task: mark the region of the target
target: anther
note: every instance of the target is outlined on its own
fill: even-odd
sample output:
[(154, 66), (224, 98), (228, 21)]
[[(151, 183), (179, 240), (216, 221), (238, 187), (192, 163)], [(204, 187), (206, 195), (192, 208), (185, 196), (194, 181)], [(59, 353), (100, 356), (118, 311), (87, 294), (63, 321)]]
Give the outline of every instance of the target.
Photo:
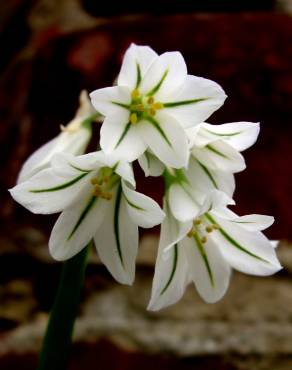
[(112, 199), (112, 194), (109, 192), (105, 192), (104, 193), (103, 192), (101, 196), (103, 199), (110, 200)]
[(196, 225), (200, 225), (202, 221), (200, 221), (202, 220), (198, 218), (196, 219), (192, 222)]
[(157, 102), (153, 104), (154, 109), (158, 110), (163, 108), (163, 104), (159, 102)]
[(147, 101), (148, 104), (153, 104), (154, 102), (154, 98), (153, 97), (149, 97)]
[(152, 108), (150, 108), (149, 111), (150, 115), (154, 116), (156, 114), (156, 110)]
[(214, 230), (218, 230), (220, 228), (217, 224), (213, 224), (212, 227)]
[(202, 244), (203, 243), (206, 243), (207, 241), (207, 237), (205, 236), (204, 235), (201, 239)]
[(137, 115), (136, 113), (132, 113), (130, 116), (130, 121), (132, 124), (136, 124), (138, 120)]
[(97, 178), (92, 178), (90, 181), (92, 185), (97, 185), (99, 181)]
[(206, 226), (205, 230), (209, 233), (211, 233), (214, 229), (212, 228), (214, 227), (209, 225), (207, 226)]
[(97, 185), (96, 184), (94, 191), (94, 193), (93, 194), (98, 197), (99, 196), (103, 193), (102, 192), (99, 186)]
[(191, 229), (187, 234), (188, 237), (190, 238), (194, 236), (195, 234), (195, 233), (194, 229)]
[(138, 89), (134, 89), (131, 94), (131, 97), (134, 99), (138, 98), (140, 95), (140, 93)]

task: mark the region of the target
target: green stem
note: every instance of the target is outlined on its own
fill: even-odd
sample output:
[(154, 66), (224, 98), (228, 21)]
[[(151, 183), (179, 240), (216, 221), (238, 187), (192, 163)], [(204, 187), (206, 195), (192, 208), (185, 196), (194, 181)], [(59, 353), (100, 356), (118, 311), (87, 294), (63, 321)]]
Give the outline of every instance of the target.
[(80, 294), (84, 281), (87, 257), (90, 244), (75, 256), (64, 263), (62, 270), (61, 278), (53, 307), (50, 316), (39, 359), (38, 370), (62, 370), (66, 369), (67, 360), (70, 351), (72, 335), (75, 320), (77, 313), (80, 298)]

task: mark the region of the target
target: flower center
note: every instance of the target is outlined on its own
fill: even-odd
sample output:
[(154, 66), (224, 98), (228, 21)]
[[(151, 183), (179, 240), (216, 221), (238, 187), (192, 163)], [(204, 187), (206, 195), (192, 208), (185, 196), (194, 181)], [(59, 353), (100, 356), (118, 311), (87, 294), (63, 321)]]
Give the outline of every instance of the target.
[(218, 225), (214, 224), (208, 225), (204, 225), (204, 224), (201, 218), (197, 218), (193, 221), (193, 225), (191, 229), (188, 233), (187, 236), (190, 238), (194, 237), (196, 234), (200, 239), (201, 243), (206, 243), (208, 239), (208, 234), (212, 233), (213, 231), (218, 230)]
[(90, 181), (94, 188), (93, 193), (94, 196), (103, 198), (103, 199), (107, 200), (111, 200), (113, 196), (113, 195), (111, 191), (115, 185), (116, 185), (119, 180), (119, 177), (115, 174), (113, 172), (111, 168), (103, 167), (99, 172), (97, 176), (92, 178)]
[(137, 123), (141, 120), (146, 118), (150, 116), (155, 116), (156, 112), (164, 107), (162, 103), (160, 102), (156, 102), (153, 96), (148, 97), (142, 96), (141, 95), (138, 89), (134, 89), (131, 94), (132, 100), (130, 106), (130, 121), (133, 125)]

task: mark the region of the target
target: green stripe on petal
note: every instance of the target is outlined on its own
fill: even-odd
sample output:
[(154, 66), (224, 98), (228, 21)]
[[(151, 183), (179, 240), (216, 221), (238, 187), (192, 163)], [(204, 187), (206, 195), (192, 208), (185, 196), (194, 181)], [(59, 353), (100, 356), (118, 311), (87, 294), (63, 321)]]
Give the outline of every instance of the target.
[(131, 126), (131, 122), (129, 122), (125, 127), (125, 128), (118, 141), (115, 147), (115, 149), (119, 146), (125, 137), (129, 130)]
[(119, 106), (128, 110), (130, 109), (130, 105), (128, 104), (126, 104), (114, 101), (111, 101), (112, 104)]
[(85, 219), (87, 215), (93, 206), (96, 202), (98, 197), (92, 196), (89, 201), (88, 203), (82, 212), (79, 218), (71, 232), (67, 239), (67, 241), (69, 241), (75, 233), (79, 227)]
[(241, 245), (226, 232), (211, 215), (206, 213), (205, 216), (212, 224), (214, 224), (218, 225), (219, 229), (218, 230), (225, 239), (226, 240), (232, 245), (243, 252), (254, 258), (264, 262), (268, 263), (270, 262), (257, 255), (251, 252), (247, 249)]
[(206, 148), (219, 156), (223, 157), (224, 158), (229, 159), (226, 155), (219, 151), (209, 144), (210, 145), (206, 145)]
[(212, 183), (216, 189), (220, 189), (219, 188), (217, 184), (216, 181), (213, 176), (211, 172), (209, 171), (207, 167), (205, 167), (202, 163), (197, 160), (197, 161), (199, 165), (205, 173)]
[(213, 275), (211, 267), (209, 262), (208, 257), (205, 251), (204, 247), (197, 234), (195, 234), (194, 237), (195, 242), (201, 256), (203, 260), (209, 277), (211, 285), (214, 287), (215, 284)]
[(115, 238), (117, 246), (117, 250), (121, 263), (124, 269), (124, 263), (121, 245), (120, 239), (119, 222), (119, 215), (121, 202), (122, 196), (121, 198), (122, 192), (122, 188), (121, 184), (120, 184), (117, 190), (116, 200), (115, 204), (114, 213), (114, 230)]
[(143, 154), (145, 154), (145, 156), (147, 163), (148, 168), (150, 168), (150, 162), (149, 153), (148, 155), (147, 151)]
[(84, 173), (88, 173), (92, 171), (90, 170), (83, 169), (73, 165), (71, 163), (69, 164), (72, 168)]
[(78, 176), (73, 179), (72, 180), (57, 186), (51, 188), (39, 189), (35, 189), (29, 190), (29, 192), (34, 193), (52, 192), (57, 191), (64, 189), (73, 185), (84, 177), (89, 173), (87, 172), (85, 172)]
[(160, 293), (160, 295), (163, 295), (166, 291), (170, 285), (174, 277), (176, 271), (178, 260), (178, 246), (176, 243), (173, 247), (173, 263), (171, 272), (168, 280), (163, 288)]
[(126, 201), (128, 205), (129, 205), (133, 208), (140, 211), (146, 211), (145, 209), (140, 207), (133, 203), (129, 200), (127, 198), (125, 195), (126, 194), (123, 194)]
[(150, 96), (151, 96), (158, 92), (158, 91), (162, 85), (168, 73), (168, 69), (166, 69), (159, 82), (145, 95)]
[(199, 98), (197, 99), (185, 100), (181, 101), (171, 102), (167, 102), (163, 103), (163, 106), (166, 108), (172, 108), (187, 105), (193, 104), (208, 100), (210, 98)]
[(136, 65), (137, 77), (136, 84), (136, 88), (138, 88), (141, 82), (142, 78), (141, 73), (141, 69), (139, 64), (137, 61)]
[(147, 121), (153, 125), (161, 135), (170, 147), (172, 147), (172, 145), (170, 141), (167, 136), (163, 130), (160, 126), (158, 122), (152, 117), (148, 116), (147, 119)]
[(217, 133), (210, 130), (206, 128), (203, 129), (208, 132), (209, 132), (209, 133), (214, 135), (223, 137), (226, 136), (230, 137), (238, 135), (243, 133), (243, 131), (240, 131), (232, 133)]

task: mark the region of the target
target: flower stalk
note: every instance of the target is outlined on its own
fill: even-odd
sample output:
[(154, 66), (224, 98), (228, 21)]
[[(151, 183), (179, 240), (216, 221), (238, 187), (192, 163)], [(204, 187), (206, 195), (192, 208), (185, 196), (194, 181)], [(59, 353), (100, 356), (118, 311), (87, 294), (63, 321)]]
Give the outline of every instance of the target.
[(87, 261), (87, 257), (91, 242), (90, 244), (75, 256), (64, 263), (62, 270), (60, 282), (53, 307), (50, 316), (43, 344), (39, 358), (38, 370), (65, 370), (71, 345), (72, 335), (80, 298), (80, 293), (83, 285)]

